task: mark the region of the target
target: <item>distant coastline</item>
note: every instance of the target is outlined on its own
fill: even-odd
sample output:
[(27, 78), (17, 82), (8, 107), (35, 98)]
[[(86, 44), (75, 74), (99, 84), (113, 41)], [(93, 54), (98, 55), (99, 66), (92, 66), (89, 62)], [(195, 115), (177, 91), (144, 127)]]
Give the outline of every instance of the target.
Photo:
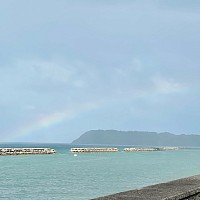
[(79, 138), (75, 140), (70, 144), (75, 145), (121, 145), (134, 146), (161, 147), (172, 147), (193, 148), (199, 148), (200, 146), (200, 135), (184, 135), (186, 134), (177, 135), (167, 132), (159, 133), (155, 132), (137, 131), (127, 131), (107, 130), (91, 130), (87, 132), (86, 132), (79, 137)]

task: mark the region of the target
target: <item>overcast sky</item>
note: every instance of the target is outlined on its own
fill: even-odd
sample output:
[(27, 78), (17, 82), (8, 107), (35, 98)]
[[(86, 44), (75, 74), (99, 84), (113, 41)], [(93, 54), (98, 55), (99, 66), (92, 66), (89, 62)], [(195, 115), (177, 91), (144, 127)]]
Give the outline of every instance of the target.
[(168, 0), (164, 1), (150, 0), (50, 0), (1, 0), (0, 5), (0, 141), (5, 142), (70, 142), (88, 130), (95, 129), (138, 130), (163, 132), (167, 131), (176, 134), (200, 134), (200, 0)]

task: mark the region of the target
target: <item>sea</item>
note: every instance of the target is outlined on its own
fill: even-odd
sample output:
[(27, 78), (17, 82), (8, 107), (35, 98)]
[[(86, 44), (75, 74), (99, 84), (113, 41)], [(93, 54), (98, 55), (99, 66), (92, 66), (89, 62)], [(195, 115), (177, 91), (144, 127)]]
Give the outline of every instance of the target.
[[(200, 174), (200, 149), (185, 149), (170, 151), (138, 152), (124, 152), (98, 153), (83, 153), (76, 156), (68, 150), (72, 147), (81, 147), (77, 145), (61, 144), (50, 144), (18, 143), (1, 143), (0, 147), (47, 147), (56, 149), (57, 153), (52, 155), (29, 155), (7, 156), (0, 156), (0, 199), (11, 200), (85, 200), (133, 189), (140, 188), (150, 185), (190, 176)], [(125, 147), (116, 146), (121, 150)]]

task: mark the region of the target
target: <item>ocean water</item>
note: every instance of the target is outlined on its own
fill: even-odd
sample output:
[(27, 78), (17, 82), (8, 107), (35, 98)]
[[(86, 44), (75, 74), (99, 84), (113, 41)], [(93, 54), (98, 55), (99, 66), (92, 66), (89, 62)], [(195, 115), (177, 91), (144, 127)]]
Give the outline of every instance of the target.
[(119, 192), (142, 187), (149, 185), (168, 181), (193, 175), (200, 173), (200, 150), (196, 149), (171, 151), (149, 152), (128, 152), (106, 153), (96, 153), (80, 154), (75, 158), (69, 150), (72, 146), (65, 144), (35, 144), (29, 143), (17, 144), (0, 144), (0, 147), (47, 147), (54, 148), (58, 154), (50, 155), (31, 155), (9, 156), (0, 156), (0, 199), (23, 200), (49, 200), (53, 199), (60, 200), (84, 200), (106, 195)]

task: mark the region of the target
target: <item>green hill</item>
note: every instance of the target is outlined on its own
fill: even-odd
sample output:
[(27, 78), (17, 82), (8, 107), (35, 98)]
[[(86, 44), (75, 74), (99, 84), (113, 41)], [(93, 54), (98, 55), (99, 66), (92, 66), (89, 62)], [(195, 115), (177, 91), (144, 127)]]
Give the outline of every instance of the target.
[(92, 130), (87, 132), (82, 135), (77, 139), (72, 142), (72, 144), (87, 144), (118, 145), (131, 145), (152, 146), (169, 146), (190, 147), (200, 147), (200, 135), (184, 135), (186, 134), (179, 135), (175, 135), (167, 132), (161, 133), (154, 132), (134, 131), (128, 131), (106, 130)]

